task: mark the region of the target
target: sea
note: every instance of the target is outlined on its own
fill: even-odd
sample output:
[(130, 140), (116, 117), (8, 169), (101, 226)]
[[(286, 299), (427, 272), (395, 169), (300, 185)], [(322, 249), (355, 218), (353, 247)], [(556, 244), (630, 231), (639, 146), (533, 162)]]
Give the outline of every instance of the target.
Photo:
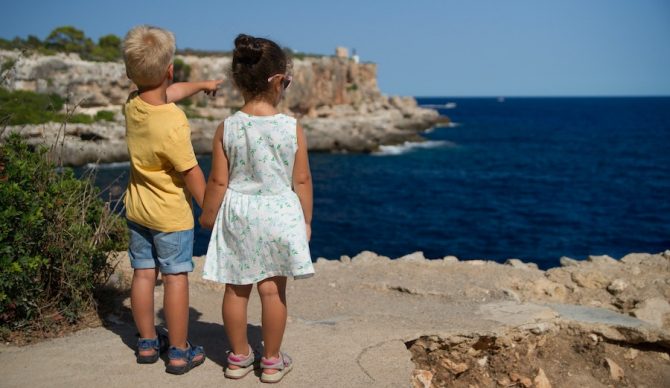
[[(596, 98), (420, 98), (416, 99), (421, 106), (435, 109), (451, 119), (450, 123), (425, 131), (426, 141), (387, 146), (372, 154), (310, 153), (314, 190), (313, 236), (310, 245), (313, 258), (339, 259), (341, 255), (353, 256), (366, 249), (393, 258), (419, 251), (432, 260), (452, 255), (462, 259), (485, 259), (503, 262), (511, 257), (534, 263), (544, 269), (557, 266), (562, 255), (582, 260), (591, 255), (608, 255), (617, 258), (632, 252), (655, 253), (670, 249), (670, 97), (629, 98), (618, 97)], [(127, 184), (128, 163), (80, 167), (79, 173), (93, 169), (97, 185), (102, 188), (104, 199), (117, 199)], [(195, 255), (205, 255), (210, 232), (196, 227)], [(198, 159), (206, 175), (210, 172), (211, 158), (204, 155)]]

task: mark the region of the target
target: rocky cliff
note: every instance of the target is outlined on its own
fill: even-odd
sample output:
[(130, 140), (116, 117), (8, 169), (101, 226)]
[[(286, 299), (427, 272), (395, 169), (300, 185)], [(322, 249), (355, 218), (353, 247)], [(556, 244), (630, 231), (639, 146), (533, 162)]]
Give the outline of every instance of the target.
[[(393, 144), (411, 140), (421, 140), (419, 133), (433, 126), (441, 120), (436, 111), (420, 108), (412, 97), (386, 97), (379, 91), (376, 79), (376, 64), (356, 63), (347, 59), (331, 57), (310, 57), (293, 61), (294, 81), (279, 109), (299, 118), (305, 128), (311, 150), (369, 152), (384, 144)], [(29, 56), (16, 51), (0, 51), (0, 63), (14, 63), (13, 68), (8, 72), (4, 84), (11, 90), (28, 90), (43, 93), (55, 93), (67, 99), (70, 107), (78, 105), (77, 112), (94, 113), (99, 110), (111, 110), (117, 113), (115, 122), (105, 123), (61, 125), (57, 123), (11, 127), (8, 131), (19, 131), (34, 142), (47, 142), (55, 140), (59, 132), (65, 133), (64, 154), (66, 164), (78, 164), (95, 161), (109, 162), (128, 159), (124, 141), (124, 131), (120, 108), (133, 84), (126, 77), (123, 62), (85, 62), (76, 55)], [(189, 79), (196, 80), (222, 78), (226, 80), (215, 98), (199, 95), (192, 98), (189, 105), (184, 107), (191, 119), (194, 144), (198, 153), (209, 153), (211, 137), (218, 122), (243, 105), (243, 100), (232, 84), (228, 75), (231, 58), (226, 56), (177, 56), (189, 70)]]

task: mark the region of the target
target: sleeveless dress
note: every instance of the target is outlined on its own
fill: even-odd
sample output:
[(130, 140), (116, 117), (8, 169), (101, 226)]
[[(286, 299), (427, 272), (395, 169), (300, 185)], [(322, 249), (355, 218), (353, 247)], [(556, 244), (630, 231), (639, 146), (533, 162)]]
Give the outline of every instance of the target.
[(292, 276), (296, 278), (310, 277), (314, 274), (306, 233), (303, 211), (298, 197), (292, 189), (292, 174), (297, 146), (296, 119), (282, 114), (267, 116), (254, 116), (238, 111), (224, 121), (223, 146), (229, 162), (229, 184), (215, 221), (207, 252), (203, 278), (223, 283), (236, 284), (252, 284), (273, 276)]

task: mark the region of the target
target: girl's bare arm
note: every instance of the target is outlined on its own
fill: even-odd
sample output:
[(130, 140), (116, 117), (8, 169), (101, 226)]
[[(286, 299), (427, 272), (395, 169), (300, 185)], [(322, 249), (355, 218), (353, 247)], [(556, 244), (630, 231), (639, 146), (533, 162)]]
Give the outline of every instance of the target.
[(224, 197), (228, 185), (229, 177), (229, 163), (223, 148), (223, 140), (224, 126), (222, 122), (218, 127), (213, 139), (212, 160), (212, 168), (206, 186), (202, 213), (200, 219), (200, 224), (204, 227), (210, 229), (213, 227), (216, 217)]
[(298, 148), (293, 169), (293, 187), (295, 192), (299, 198), (303, 210), (307, 232), (308, 241), (311, 236), (311, 226), (313, 207), (313, 191), (311, 175), (309, 164), (307, 145), (307, 141), (302, 127), (299, 123), (297, 126), (297, 138)]

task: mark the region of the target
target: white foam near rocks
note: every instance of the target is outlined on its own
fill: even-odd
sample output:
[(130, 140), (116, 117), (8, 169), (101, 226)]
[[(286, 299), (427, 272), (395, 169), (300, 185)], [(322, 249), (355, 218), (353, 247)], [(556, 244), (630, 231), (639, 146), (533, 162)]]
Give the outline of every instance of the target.
[(374, 152), (373, 155), (381, 156), (398, 155), (404, 154), (411, 151), (419, 149), (441, 148), (442, 147), (448, 148), (451, 147), (456, 147), (456, 144), (452, 142), (443, 140), (436, 141), (430, 140), (432, 141), (417, 142), (413, 142), (407, 141), (401, 144), (395, 145), (384, 145), (380, 146), (378, 151)]

